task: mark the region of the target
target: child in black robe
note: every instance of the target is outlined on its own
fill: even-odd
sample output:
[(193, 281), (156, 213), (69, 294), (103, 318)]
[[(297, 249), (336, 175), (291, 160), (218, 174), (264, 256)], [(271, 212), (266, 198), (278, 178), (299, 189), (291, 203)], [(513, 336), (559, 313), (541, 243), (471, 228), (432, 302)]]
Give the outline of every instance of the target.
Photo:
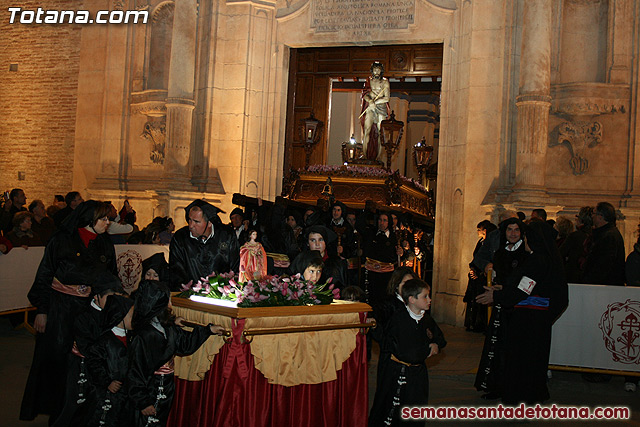
[(223, 334), (223, 327), (212, 325), (195, 327), (192, 332), (185, 331), (174, 323), (170, 313), (171, 306), (169, 288), (162, 282), (143, 280), (136, 291), (133, 327), (134, 331), (129, 348), (129, 358), (128, 393), (133, 405), (134, 421), (132, 425), (139, 426), (165, 426), (168, 418), (175, 390), (174, 380), (173, 361), (175, 355), (191, 355), (213, 334)]
[(92, 298), (91, 302), (75, 319), (73, 325), (73, 333), (74, 341), (72, 349), (68, 356), (66, 385), (63, 409), (52, 427), (78, 426), (85, 425), (94, 412), (97, 401), (93, 384), (88, 381), (85, 357), (89, 349), (102, 334), (103, 312), (108, 296), (117, 293), (124, 293), (119, 278), (108, 272), (94, 272), (91, 280)]
[(131, 424), (131, 420), (129, 400), (123, 383), (125, 383), (128, 369), (127, 331), (131, 329), (133, 310), (133, 301), (128, 297), (113, 295), (108, 297), (104, 310), (103, 323), (103, 332), (95, 344), (90, 347), (85, 358), (89, 379), (95, 388), (97, 406), (87, 426), (112, 426), (117, 427)]
[(446, 344), (443, 333), (435, 322), (426, 312), (430, 306), (429, 285), (419, 279), (412, 279), (405, 283), (401, 291), (406, 306), (406, 310), (396, 310), (384, 328), (381, 348), (376, 392), (369, 420), (369, 427), (403, 425), (406, 421), (401, 419), (401, 408), (407, 406), (427, 406), (429, 392), (428, 373), (425, 361), (427, 357), (437, 354)]

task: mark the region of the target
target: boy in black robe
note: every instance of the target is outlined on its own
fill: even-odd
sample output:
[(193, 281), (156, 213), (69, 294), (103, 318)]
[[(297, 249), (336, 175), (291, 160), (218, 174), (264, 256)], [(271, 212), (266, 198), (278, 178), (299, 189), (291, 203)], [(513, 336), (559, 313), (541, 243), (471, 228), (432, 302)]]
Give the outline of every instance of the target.
[(384, 329), (380, 353), (378, 376), (375, 397), (369, 420), (369, 427), (402, 425), (406, 421), (401, 419), (402, 406), (426, 406), (428, 402), (429, 386), (427, 368), (425, 362), (427, 357), (437, 354), (446, 344), (443, 333), (435, 322), (426, 312), (430, 306), (429, 285), (419, 279), (413, 279), (406, 282), (402, 288), (401, 293), (406, 305), (406, 310), (397, 310), (389, 320)]
[(162, 282), (144, 280), (140, 284), (135, 296), (134, 320), (133, 325), (134, 331), (129, 348), (129, 356), (128, 393), (133, 405), (134, 421), (132, 425), (139, 426), (166, 426), (175, 390), (173, 362), (174, 355), (191, 355), (213, 334), (222, 334), (224, 330), (219, 326), (212, 325), (195, 327), (192, 332), (185, 331), (174, 323), (170, 313), (170, 293), (168, 287)]
[(87, 381), (87, 371), (85, 363), (85, 356), (90, 348), (96, 341), (102, 332), (103, 312), (108, 296), (117, 293), (124, 294), (119, 278), (108, 272), (97, 272), (92, 282), (92, 301), (75, 319), (73, 329), (74, 341), (72, 349), (68, 356), (66, 385), (64, 407), (54, 426), (85, 425), (95, 409), (97, 402), (93, 385)]
[(98, 403), (87, 426), (110, 426), (117, 427), (131, 424), (131, 415), (129, 402), (126, 390), (123, 386), (128, 370), (127, 331), (131, 329), (133, 309), (133, 301), (127, 297), (116, 295), (108, 296), (104, 311), (102, 328), (103, 332), (98, 339), (90, 348), (86, 356), (86, 362), (89, 380), (94, 386)]

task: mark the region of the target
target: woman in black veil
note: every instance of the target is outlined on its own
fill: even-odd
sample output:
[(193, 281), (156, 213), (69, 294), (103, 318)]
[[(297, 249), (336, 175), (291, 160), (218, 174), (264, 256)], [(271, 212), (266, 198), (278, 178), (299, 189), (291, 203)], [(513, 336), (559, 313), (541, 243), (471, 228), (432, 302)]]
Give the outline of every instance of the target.
[(72, 348), (74, 319), (91, 303), (91, 284), (99, 272), (107, 271), (117, 276), (115, 249), (106, 232), (109, 222), (109, 204), (93, 200), (88, 200), (80, 204), (63, 222), (59, 231), (53, 235), (46, 248), (28, 296), (31, 303), (37, 310), (34, 326), (37, 332), (33, 359), (23, 398), (20, 416), (20, 420), (32, 420), (39, 414), (50, 414), (49, 424), (52, 425), (62, 409), (64, 396), (67, 370), (67, 358)]

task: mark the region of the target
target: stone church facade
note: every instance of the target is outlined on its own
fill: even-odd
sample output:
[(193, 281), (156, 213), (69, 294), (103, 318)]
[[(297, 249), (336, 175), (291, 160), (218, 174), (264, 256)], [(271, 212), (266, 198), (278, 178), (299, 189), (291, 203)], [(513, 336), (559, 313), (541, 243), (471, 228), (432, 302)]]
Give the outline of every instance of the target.
[[(182, 218), (181, 209), (194, 197), (205, 197), (229, 210), (233, 192), (271, 200), (280, 194), (283, 175), (290, 48), (443, 43), (434, 271), (434, 307), (441, 321), (461, 324), (463, 317), (462, 295), (467, 283), (467, 267), (475, 241), (475, 225), (484, 218), (495, 220), (503, 209), (546, 208), (550, 215), (574, 215), (580, 207), (607, 200), (617, 207), (628, 252), (632, 246), (640, 213), (635, 144), (638, 132), (639, 4), (630, 0), (217, 0), (90, 0), (74, 2), (76, 9), (147, 10), (149, 22), (126, 25), (11, 25), (2, 11), (0, 59), (0, 159), (0, 179), (5, 187), (23, 187), (30, 198), (45, 198), (74, 189), (89, 197), (118, 201), (128, 198), (139, 212), (140, 224), (159, 214)], [(46, 7), (64, 9), (71, 2), (51, 1)], [(36, 9), (39, 3), (22, 0), (20, 7)]]

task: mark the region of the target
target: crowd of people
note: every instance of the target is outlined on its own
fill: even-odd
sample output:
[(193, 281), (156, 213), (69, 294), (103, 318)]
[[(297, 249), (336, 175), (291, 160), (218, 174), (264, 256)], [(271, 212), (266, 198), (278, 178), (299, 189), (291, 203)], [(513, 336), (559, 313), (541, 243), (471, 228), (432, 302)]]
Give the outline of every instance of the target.
[[(636, 249), (625, 259), (624, 239), (616, 226), (616, 210), (609, 202), (600, 202), (595, 208), (587, 206), (580, 209), (574, 221), (564, 215), (549, 221), (545, 209), (534, 209), (528, 220), (523, 212), (505, 211), (500, 214), (498, 227), (485, 219), (477, 225), (479, 239), (469, 266), (469, 280), (464, 300), (466, 304), (465, 323), (467, 330), (485, 333), (486, 337), (475, 385), (485, 399), (501, 399), (506, 403), (541, 403), (549, 397), (546, 385), (552, 325), (568, 305), (568, 282), (605, 285), (636, 286), (640, 283), (640, 253)], [(636, 391), (637, 378), (625, 377), (625, 391)], [(586, 381), (604, 381), (608, 376), (596, 374), (584, 374)], [(488, 306), (492, 306), (491, 313), (488, 320)], [(640, 243), (634, 246), (640, 250)]]
[[(188, 334), (180, 328), (181, 319), (171, 318), (169, 293), (215, 272), (238, 271), (245, 281), (267, 275), (300, 275), (309, 282), (332, 280), (342, 292), (342, 298), (371, 302), (378, 323), (372, 335), (383, 349), (380, 384), (407, 383), (390, 394), (387, 387), (380, 387), (376, 397), (384, 411), (371, 414), (372, 425), (399, 419), (399, 402), (427, 403), (428, 387), (425, 360), (447, 344), (441, 331), (430, 316), (430, 285), (422, 279), (430, 270), (431, 236), (419, 225), (412, 224), (409, 216), (375, 210), (370, 203), (364, 212), (353, 212), (340, 202), (295, 210), (280, 202), (269, 205), (258, 199), (256, 207), (231, 211), (228, 225), (221, 220), (222, 211), (204, 200), (195, 200), (184, 209), (187, 225), (174, 233), (173, 220), (159, 217), (139, 231), (134, 210), (127, 201), (119, 212), (110, 202), (83, 199), (76, 191), (66, 195), (64, 204), (57, 197), (49, 210), (42, 201), (34, 201), (27, 212), (25, 194), (20, 188), (10, 192), (2, 208), (2, 223), (8, 230), (3, 254), (14, 246), (47, 245), (28, 297), (35, 310), (36, 345), (19, 418), (29, 421), (39, 414), (50, 414), (50, 425), (164, 425), (168, 418), (173, 390), (172, 357), (192, 353), (212, 334), (222, 331), (212, 324)], [(136, 292), (126, 296), (118, 279), (114, 243), (169, 243), (169, 263), (161, 252), (143, 261), (143, 274)], [(36, 222), (50, 224), (47, 234), (34, 231), (29, 227)], [(19, 238), (31, 237), (32, 242), (13, 240), (15, 234)], [(407, 322), (416, 326), (407, 330)]]
[[(0, 249), (5, 254), (12, 246), (47, 245), (28, 298), (37, 310), (33, 328), (39, 333), (21, 410), (21, 419), (30, 420), (40, 413), (49, 414), (51, 425), (165, 425), (173, 396), (173, 356), (191, 354), (212, 334), (223, 333), (215, 324), (183, 332), (180, 320), (171, 316), (169, 291), (177, 291), (213, 273), (237, 272), (244, 281), (271, 275), (300, 275), (309, 282), (331, 281), (342, 291), (342, 298), (369, 302), (377, 325), (368, 336), (380, 344), (377, 387), (369, 425), (395, 425), (400, 422), (400, 408), (405, 405), (427, 405), (429, 390), (425, 359), (438, 353), (447, 344), (444, 335), (429, 313), (432, 234), (408, 215), (378, 210), (369, 201), (363, 211), (354, 211), (338, 201), (319, 200), (316, 206), (291, 206), (284, 200), (232, 209), (226, 225), (220, 217), (226, 213), (204, 200), (196, 199), (184, 209), (187, 225), (176, 231), (171, 218), (158, 217), (141, 230), (137, 227), (135, 210), (126, 200), (120, 212), (109, 202), (82, 199), (78, 192), (69, 192), (62, 202), (58, 197), (48, 209), (37, 199), (25, 210), (26, 198), (22, 189), (11, 190), (2, 209), (2, 239)], [(621, 285), (625, 283), (624, 240), (615, 226), (615, 208), (606, 202), (593, 207), (582, 207), (574, 222), (561, 216), (552, 225), (543, 209), (535, 209), (527, 222), (517, 212), (503, 211), (497, 227), (487, 220), (477, 224), (479, 238), (470, 267), (465, 324), (469, 330), (487, 334), (475, 385), (489, 399), (501, 398), (505, 404), (540, 403), (549, 398), (546, 381), (552, 324), (568, 305), (567, 282)], [(117, 275), (114, 245), (118, 243), (170, 244), (168, 263), (161, 252), (144, 261), (141, 282), (132, 296), (124, 294)], [(640, 284), (640, 240), (626, 262), (627, 283)]]
[[(84, 201), (80, 193), (76, 191), (71, 191), (64, 196), (60, 195), (55, 195), (50, 205), (46, 207), (42, 200), (37, 199), (27, 204), (27, 198), (24, 191), (19, 188), (15, 188), (10, 191), (5, 192), (0, 207), (0, 254), (5, 254), (15, 247), (27, 248), (33, 246), (46, 246), (56, 231), (61, 228), (64, 220)], [(157, 217), (141, 231), (136, 223), (137, 219), (135, 211), (126, 199), (119, 212), (111, 202), (107, 202), (109, 206), (107, 235), (114, 244), (136, 243), (153, 244), (169, 244), (175, 229), (172, 219), (168, 217)]]

